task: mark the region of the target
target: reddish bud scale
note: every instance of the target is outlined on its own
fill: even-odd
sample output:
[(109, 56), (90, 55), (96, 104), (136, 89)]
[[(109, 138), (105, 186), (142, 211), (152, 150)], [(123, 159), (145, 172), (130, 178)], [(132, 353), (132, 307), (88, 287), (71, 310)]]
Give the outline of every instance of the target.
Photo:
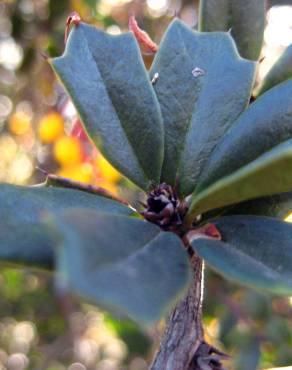
[(203, 227), (205, 236), (212, 238), (212, 239), (221, 240), (222, 238), (220, 233), (216, 226), (214, 224), (208, 223), (210, 224), (207, 224)]
[(186, 245), (190, 245), (194, 240), (201, 238), (215, 240), (222, 240), (222, 237), (220, 232), (215, 225), (211, 223), (208, 223), (203, 226), (199, 228), (191, 230), (184, 236), (184, 241)]
[(66, 23), (65, 33), (64, 38), (64, 43), (66, 44), (68, 38), (70, 27), (72, 23), (77, 26), (80, 24), (81, 20), (81, 18), (79, 14), (75, 11), (73, 11), (68, 17)]
[(156, 53), (158, 50), (158, 45), (154, 42), (153, 42), (148, 34), (139, 27), (137, 22), (134, 16), (130, 16), (129, 21), (129, 30), (132, 31), (140, 46), (143, 51), (147, 53)]

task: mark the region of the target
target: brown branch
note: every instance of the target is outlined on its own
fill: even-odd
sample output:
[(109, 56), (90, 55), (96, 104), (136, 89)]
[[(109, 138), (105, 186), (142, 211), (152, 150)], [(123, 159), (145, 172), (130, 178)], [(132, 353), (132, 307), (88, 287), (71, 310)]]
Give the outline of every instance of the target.
[(160, 348), (149, 370), (189, 370), (194, 369), (192, 363), (196, 353), (199, 348), (204, 342), (204, 337), (202, 323), (202, 295), (203, 273), (203, 265), (202, 261), (198, 256), (194, 255), (191, 260), (191, 262), (194, 273), (193, 283), (186, 297), (178, 305), (174, 310), (169, 319), (168, 326), (161, 343)]
[(68, 188), (86, 192), (89, 193), (105, 197), (118, 202), (133, 209), (135, 211), (130, 205), (127, 201), (113, 194), (107, 190), (101, 187), (89, 184), (87, 184), (77, 181), (69, 179), (64, 177), (49, 173), (45, 170), (39, 167), (35, 167), (40, 171), (46, 176), (45, 183), (39, 185), (47, 186), (47, 187), (51, 186)]

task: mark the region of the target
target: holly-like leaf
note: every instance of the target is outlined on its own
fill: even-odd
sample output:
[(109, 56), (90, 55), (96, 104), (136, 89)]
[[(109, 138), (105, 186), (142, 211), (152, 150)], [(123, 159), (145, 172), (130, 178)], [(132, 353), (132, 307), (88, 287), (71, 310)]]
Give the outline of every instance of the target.
[(69, 36), (64, 55), (51, 60), (51, 65), (61, 80), (75, 105), (86, 130), (89, 136), (104, 155), (116, 168), (136, 184), (145, 190), (147, 190), (151, 182), (159, 183), (163, 154), (163, 129), (160, 108), (146, 70), (136, 41), (132, 33), (117, 36), (113, 36), (86, 24), (81, 23), (74, 27)]
[(187, 254), (180, 240), (175, 234), (163, 232), (155, 225), (142, 220), (118, 215), (105, 214), (87, 210), (67, 211), (56, 217), (54, 226), (59, 243), (57, 251), (59, 274), (73, 291), (91, 302), (114, 312), (128, 316), (133, 319), (144, 324), (151, 323), (159, 319), (182, 294), (188, 285), (190, 277), (190, 270)]
[(5, 184), (0, 184), (0, 231), (1, 235), (0, 246), (0, 260), (9, 263), (27, 264), (48, 269), (52, 268), (54, 263), (53, 242), (51, 238), (50, 233), (46, 226), (41, 223), (42, 218), (48, 213), (54, 213), (62, 210), (79, 207), (102, 210), (104, 212), (130, 215), (134, 212), (130, 208), (103, 197), (89, 194), (82, 191), (78, 191), (70, 189), (38, 187), (23, 187)]
[(292, 177), (289, 169), (292, 165), (292, 139), (286, 142), (281, 144), (264, 154), (254, 161), (236, 171), (230, 175), (224, 177), (208, 187), (204, 190), (193, 195), (188, 217), (190, 220), (195, 216), (210, 210), (252, 199), (264, 196), (287, 192), (291, 191), (292, 187)]
[(283, 82), (287, 80), (292, 78), (292, 43), (284, 51), (277, 61), (271, 68), (263, 80), (256, 93), (257, 96), (262, 94), (266, 91)]
[(287, 81), (267, 92), (254, 102), (238, 119), (232, 126), (218, 144), (206, 165), (198, 181), (196, 192), (201, 191), (224, 176), (228, 175), (243, 166), (254, 160), (262, 154), (284, 141), (292, 138), (292, 81)]
[(240, 58), (237, 52), (233, 41), (228, 33), (201, 34), (188, 28), (180, 20), (175, 20), (169, 27), (162, 41), (151, 68), (150, 74), (151, 78), (157, 73), (159, 77), (154, 86), (157, 97), (160, 104), (164, 122), (165, 140), (165, 154), (162, 172), (162, 181), (174, 185), (177, 177), (181, 195), (186, 195), (193, 191), (200, 171), (220, 138), (239, 115), (245, 108), (249, 99), (253, 80), (255, 64)]
[(265, 0), (200, 0), (199, 30), (211, 32), (216, 31), (230, 31), (236, 42), (240, 55), (246, 59), (257, 60), (260, 54), (263, 42), (263, 38), (265, 25), (265, 16), (266, 12), (265, 5)]
[(223, 217), (214, 222), (222, 236), (222, 241), (203, 239), (197, 239), (192, 242), (192, 246), (201, 257), (205, 259), (208, 264), (218, 272), (224, 276), (244, 285), (274, 293), (286, 295), (292, 295), (292, 272), (291, 268), (292, 260), (292, 225), (286, 222), (273, 219), (273, 218), (253, 216), (232, 216), (228, 217)]

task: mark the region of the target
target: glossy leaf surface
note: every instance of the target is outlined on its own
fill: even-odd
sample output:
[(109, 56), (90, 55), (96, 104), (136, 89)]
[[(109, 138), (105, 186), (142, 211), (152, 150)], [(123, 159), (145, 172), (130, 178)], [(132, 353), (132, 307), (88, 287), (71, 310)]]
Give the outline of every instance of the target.
[(289, 192), (292, 188), (292, 176), (289, 170), (292, 165), (292, 140), (288, 140), (287, 142), (283, 143), (264, 154), (254, 161), (236, 171), (230, 175), (222, 178), (207, 188), (203, 191), (193, 195), (189, 215), (190, 220), (195, 215), (203, 213), (207, 211), (229, 205), (238, 203), (246, 200), (279, 193)]
[(292, 137), (292, 81), (288, 81), (268, 91), (253, 103), (238, 119), (232, 126), (218, 144), (205, 167), (198, 184), (197, 192), (205, 188), (221, 178), (232, 173), (236, 170), (254, 160), (262, 154), (270, 149)]
[(292, 192), (288, 192), (286, 193), (278, 194), (271, 196), (266, 197), (262, 197), (244, 202), (241, 203), (232, 207), (227, 213), (231, 215), (233, 214), (244, 215), (257, 215), (268, 216), (277, 218), (282, 219), (286, 218), (292, 211)]

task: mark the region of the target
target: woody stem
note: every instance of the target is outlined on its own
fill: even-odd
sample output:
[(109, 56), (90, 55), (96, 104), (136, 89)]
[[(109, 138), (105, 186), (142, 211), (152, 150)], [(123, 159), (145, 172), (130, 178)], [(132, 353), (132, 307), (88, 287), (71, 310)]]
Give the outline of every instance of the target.
[(203, 277), (203, 263), (200, 257), (194, 255), (191, 259), (191, 263), (194, 274), (192, 284), (187, 295), (176, 307), (169, 318), (168, 325), (161, 342), (160, 347), (152, 364), (149, 370), (191, 370), (195, 369), (193, 362), (194, 357), (198, 349), (203, 342), (204, 337), (202, 323), (202, 299)]

